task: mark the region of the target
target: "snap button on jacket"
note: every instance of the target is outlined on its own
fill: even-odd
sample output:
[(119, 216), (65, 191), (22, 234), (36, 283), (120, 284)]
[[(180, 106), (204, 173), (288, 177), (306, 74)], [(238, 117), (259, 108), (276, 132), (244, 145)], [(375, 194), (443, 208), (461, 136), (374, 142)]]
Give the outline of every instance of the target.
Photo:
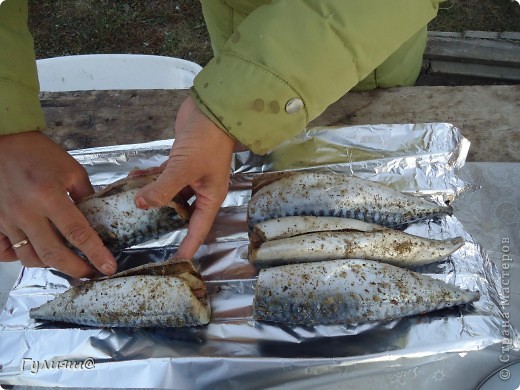
[[(419, 73), (426, 40), (426, 24), (437, 15), (439, 0), (274, 0), (201, 0), (202, 5), (215, 56), (196, 77), (192, 92), (200, 109), (225, 131), (256, 153), (263, 154), (304, 129), (306, 125), (347, 92), (353, 89), (369, 89), (413, 84)], [(288, 103), (293, 98), (303, 102), (297, 111)]]

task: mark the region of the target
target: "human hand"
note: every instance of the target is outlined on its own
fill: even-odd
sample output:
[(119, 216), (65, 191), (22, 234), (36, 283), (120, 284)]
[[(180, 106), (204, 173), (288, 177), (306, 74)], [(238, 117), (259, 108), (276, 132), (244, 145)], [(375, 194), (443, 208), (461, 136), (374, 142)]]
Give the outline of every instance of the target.
[(231, 158), (235, 141), (217, 126), (198, 109), (190, 96), (181, 105), (176, 121), (176, 137), (167, 162), (163, 166), (164, 170), (155, 182), (143, 188), (136, 194), (135, 201), (137, 207), (142, 208), (158, 207), (166, 205), (178, 193), (187, 189), (196, 196), (193, 213), (189, 223), (187, 236), (183, 240), (175, 256), (179, 258), (192, 258), (197, 250), (204, 241), (212, 225), (218, 211), (228, 192)]
[[(0, 262), (19, 260), (27, 267), (53, 267), (73, 277), (92, 276), (94, 269), (64, 244), (63, 236), (71, 244), (80, 250), (98, 270), (105, 274), (113, 274), (116, 270), (116, 263), (112, 255), (73, 202), (93, 193), (92, 187), (85, 171), (69, 154), (38, 131), (0, 136)], [(28, 243), (13, 249), (13, 244), (19, 243), (26, 239)]]

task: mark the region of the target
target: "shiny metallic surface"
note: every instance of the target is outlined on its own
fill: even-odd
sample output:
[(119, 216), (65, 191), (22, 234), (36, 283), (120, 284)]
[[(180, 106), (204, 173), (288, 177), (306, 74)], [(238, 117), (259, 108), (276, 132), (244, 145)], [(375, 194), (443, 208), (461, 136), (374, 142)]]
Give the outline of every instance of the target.
[(29, 240), (25, 239), (24, 240), (20, 240), (22, 241), (16, 243), (11, 246), (13, 249), (17, 249), (25, 245), (29, 244)]
[[(464, 165), (469, 143), (456, 128), (448, 124), (387, 125), (313, 129), (276, 149), (264, 158), (245, 152), (236, 154), (233, 161), (230, 191), (206, 242), (196, 254), (196, 265), (206, 281), (212, 306), (212, 319), (209, 325), (187, 329), (129, 328), (88, 328), (57, 324), (52, 326), (30, 320), (29, 311), (79, 282), (50, 269), (24, 269), (10, 293), (5, 307), (0, 316), (0, 384), (52, 386), (175, 388), (262, 388), (292, 385), (296, 388), (336, 388), (347, 380), (375, 386), (385, 373), (397, 372), (408, 377), (421, 373), (421, 365), (431, 362), (460, 360), (465, 356), (472, 361), (474, 352), (490, 347), (500, 349), (503, 338), (504, 310), (500, 287), (500, 272), (484, 251), (457, 219), (457, 197), (472, 187), (457, 176), (457, 169)], [(248, 236), (246, 222), (246, 210), (251, 190), (251, 180), (256, 174), (277, 169), (292, 170), (310, 169), (347, 173), (385, 183), (396, 189), (442, 203), (448, 201), (453, 202), (454, 216), (443, 217), (439, 222), (422, 221), (407, 228), (408, 233), (430, 238), (445, 239), (462, 236), (466, 244), (445, 261), (414, 270), (465, 289), (481, 291), (481, 300), (470, 305), (391, 321), (344, 325), (290, 326), (256, 322), (252, 318), (252, 306), (258, 270), (247, 261)], [(153, 143), (76, 151), (71, 154), (86, 167), (93, 182), (99, 188), (125, 176), (132, 169), (160, 165), (167, 157), (172, 141), (158, 141)], [(125, 269), (149, 262), (165, 260), (173, 254), (186, 231), (180, 230), (124, 251), (118, 255), (119, 269)], [(51, 360), (81, 360), (89, 357), (95, 361), (95, 367), (88, 369), (42, 369), (32, 374), (29, 362)], [(422, 388), (439, 388), (440, 374), (421, 377)], [(509, 327), (512, 351), (520, 349), (520, 339), (514, 327)], [(401, 383), (383, 382), (393, 388)]]

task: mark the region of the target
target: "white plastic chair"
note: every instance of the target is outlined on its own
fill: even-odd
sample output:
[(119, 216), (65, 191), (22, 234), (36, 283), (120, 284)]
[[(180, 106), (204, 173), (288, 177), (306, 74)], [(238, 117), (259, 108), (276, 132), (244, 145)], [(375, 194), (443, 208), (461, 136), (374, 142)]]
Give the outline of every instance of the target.
[(43, 59), (37, 61), (38, 74), (41, 91), (56, 92), (88, 90), (157, 89), (186, 89), (192, 87), (194, 77), (202, 69), (198, 64), (185, 60), (171, 57), (147, 55), (123, 54), (95, 54), (93, 55), (81, 55), (67, 56)]

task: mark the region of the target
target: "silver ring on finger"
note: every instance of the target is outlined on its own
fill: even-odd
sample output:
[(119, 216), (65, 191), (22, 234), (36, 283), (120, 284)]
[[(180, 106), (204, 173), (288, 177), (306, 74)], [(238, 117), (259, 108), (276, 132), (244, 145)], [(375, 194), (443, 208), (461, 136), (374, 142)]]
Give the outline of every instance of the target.
[(12, 245), (13, 250), (14, 249), (17, 249), (22, 247), (30, 243), (28, 239), (24, 239)]

